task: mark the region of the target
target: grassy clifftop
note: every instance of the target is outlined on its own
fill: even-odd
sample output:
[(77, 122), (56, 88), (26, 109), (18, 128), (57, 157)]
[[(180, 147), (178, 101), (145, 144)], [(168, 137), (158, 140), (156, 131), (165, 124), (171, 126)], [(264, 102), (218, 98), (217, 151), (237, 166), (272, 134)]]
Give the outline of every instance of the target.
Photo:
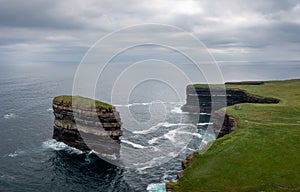
[(58, 96), (53, 99), (53, 102), (60, 103), (69, 104), (67, 105), (72, 105), (72, 102), (75, 102), (76, 105), (85, 106), (83, 107), (88, 107), (92, 106), (95, 107), (99, 107), (107, 109), (111, 109), (113, 106), (109, 104), (96, 100), (84, 97), (78, 96), (64, 95), (60, 95), (62, 96)]
[(277, 98), (281, 100), (279, 104), (248, 104), (250, 103), (239, 104), (242, 110), (234, 110), (234, 106), (227, 107), (227, 114), (233, 115), (236, 119), (238, 123), (238, 127), (234, 132), (215, 141), (211, 147), (204, 153), (196, 153), (191, 166), (184, 171), (184, 176), (178, 180), (178, 184), (168, 184), (176, 191), (300, 191), (300, 89), (300, 80), (290, 80), (286, 81), (277, 81), (267, 82), (263, 85), (226, 85), (226, 88), (237, 88), (245, 90), (250, 93), (261, 96)]

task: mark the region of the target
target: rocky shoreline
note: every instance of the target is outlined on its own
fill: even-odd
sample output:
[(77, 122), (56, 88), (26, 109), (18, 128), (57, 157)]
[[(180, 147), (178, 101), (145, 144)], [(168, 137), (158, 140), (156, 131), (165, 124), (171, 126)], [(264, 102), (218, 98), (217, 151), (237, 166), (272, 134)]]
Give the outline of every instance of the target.
[[(217, 135), (217, 139), (222, 137), (230, 133), (236, 129), (238, 125), (236, 119), (232, 116), (225, 114), (224, 122), (223, 122), (221, 130), (219, 131)], [(182, 171), (178, 172), (177, 174), (177, 178), (176, 180), (170, 181), (173, 182), (177, 182), (177, 180), (178, 178), (179, 180), (184, 174), (184, 170), (190, 166), (192, 165), (192, 161), (194, 157), (194, 153), (189, 155), (181, 162)]]
[[(121, 121), (119, 114), (113, 106), (97, 101), (86, 98), (75, 96), (78, 102), (74, 103), (74, 97), (70, 96), (58, 96), (53, 99), (53, 112), (55, 117), (54, 122), (53, 139), (63, 142), (69, 146), (76, 148), (82, 151), (89, 151), (92, 149), (103, 154), (119, 154), (120, 150), (120, 136), (122, 136)], [(222, 137), (230, 133), (237, 128), (237, 122), (234, 117), (226, 114), (220, 110), (216, 111), (212, 111), (212, 105), (218, 106), (217, 109), (225, 108), (224, 104), (214, 103), (211, 101), (220, 101), (219, 97), (224, 97), (224, 94), (218, 94), (219, 88), (214, 88), (213, 91), (208, 87), (198, 87), (194, 85), (189, 85), (187, 88), (187, 99), (186, 103), (181, 109), (186, 112), (199, 112), (212, 113), (215, 117), (222, 116), (222, 121), (212, 119), (213, 124), (212, 125), (216, 135), (216, 139)], [(262, 97), (257, 95), (250, 94), (243, 90), (239, 89), (225, 88), (226, 106), (234, 105), (240, 103), (278, 103), (279, 99)], [(171, 182), (175, 182), (184, 175), (184, 170), (192, 164), (194, 156), (194, 154), (191, 154), (182, 161), (182, 170), (177, 175), (177, 179)], [(166, 186), (168, 191), (172, 191), (172, 189), (167, 182)], [(239, 105), (234, 109), (240, 110)], [(216, 99), (211, 99), (212, 96)], [(262, 84), (261, 82), (256, 85)], [(80, 100), (85, 102), (79, 102)]]
[[(197, 87), (197, 85), (189, 85), (186, 90), (187, 98), (186, 105), (182, 106), (182, 110), (186, 112), (196, 112), (215, 113), (216, 116), (224, 114), (224, 120), (221, 129), (218, 131), (220, 125), (220, 121), (216, 119), (216, 125), (211, 126), (219, 126), (217, 127), (213, 127), (216, 135), (216, 139), (220, 138), (230, 133), (235, 130), (238, 126), (236, 119), (234, 117), (220, 111), (212, 111), (212, 99), (209, 99), (209, 97), (224, 97), (224, 95), (217, 95), (219, 87), (211, 91), (215, 94), (213, 95), (210, 93), (211, 89), (208, 87)], [(220, 108), (241, 103), (265, 103), (269, 104), (274, 103), (279, 103), (281, 100), (274, 98), (263, 97), (256, 95), (250, 94), (245, 91), (240, 89), (226, 88), (226, 106), (219, 105), (219, 110)], [(193, 164), (194, 153), (187, 156), (181, 163), (182, 169), (177, 175), (177, 179), (166, 183), (167, 192), (173, 191), (169, 183), (177, 183), (178, 179), (184, 176), (184, 170)], [(261, 85), (265, 82), (235, 82), (233, 83), (227, 83), (225, 84), (240, 85)], [(234, 109), (239, 110), (241, 109), (238, 105)], [(221, 99), (215, 99), (215, 101), (219, 101)], [(214, 119), (211, 120), (215, 124)], [(215, 104), (218, 106), (218, 103)]]

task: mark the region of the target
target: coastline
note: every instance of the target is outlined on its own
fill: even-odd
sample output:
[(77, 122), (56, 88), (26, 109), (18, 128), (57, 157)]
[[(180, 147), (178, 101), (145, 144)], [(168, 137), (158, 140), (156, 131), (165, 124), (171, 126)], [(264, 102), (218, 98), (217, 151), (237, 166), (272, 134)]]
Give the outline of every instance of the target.
[[(210, 159), (216, 162), (218, 162), (207, 153), (211, 153), (215, 151), (226, 150), (225, 145), (229, 145), (229, 143), (233, 143), (237, 140), (243, 138), (243, 134), (242, 136), (239, 130), (235, 132), (229, 132), (223, 135), (211, 144), (213, 146), (208, 149), (205, 149), (200, 152), (201, 153), (197, 152), (190, 155), (185, 159), (182, 162), (183, 171), (179, 172), (176, 180), (168, 182), (166, 184), (167, 191), (195, 191), (197, 185), (199, 185), (199, 190), (210, 191), (217, 191), (218, 187), (220, 187), (220, 183), (215, 186), (208, 184), (204, 184), (208, 181), (211, 181), (213, 177), (209, 176), (210, 180), (204, 175), (198, 172), (208, 172), (206, 171), (201, 171), (204, 169), (208, 169), (207, 166), (214, 168), (214, 171), (218, 172), (214, 165), (211, 165)], [(251, 108), (258, 105), (246, 103), (239, 105), (239, 109), (234, 106), (226, 107), (229, 111), (225, 113), (234, 122), (235, 128), (241, 129), (243, 131), (245, 128), (245, 123), (249, 123), (248, 117), (247, 119), (246, 114), (242, 112), (243, 116), (240, 115), (240, 111), (244, 111), (244, 105), (247, 108)], [(267, 94), (258, 94), (257, 87), (253, 88), (255, 86), (262, 86), (260, 85), (251, 85), (231, 84), (227, 84), (226, 87), (233, 88), (240, 88), (244, 87), (246, 91), (250, 91), (251, 94), (260, 95), (263, 97), (269, 98), (271, 97), (280, 99), (279, 108), (281, 104), (282, 105), (286, 105), (287, 101), (286, 102), (287, 98), (282, 98), (280, 92), (276, 92), (276, 90), (267, 90), (271, 93)], [(300, 80), (286, 80), (282, 81), (270, 81), (266, 82), (267, 85), (275, 86), (271, 84), (276, 84), (283, 85), (284, 83), (291, 84), (291, 89), (300, 85)], [(287, 186), (287, 184), (274, 184), (270, 185), (266, 184), (265, 186), (251, 186), (247, 188), (252, 189), (258, 190), (265, 189), (277, 189), (284, 190), (277, 186)], [(200, 179), (193, 181), (193, 178), (185, 178), (190, 176), (194, 174), (198, 176), (194, 178), (201, 177), (203, 179), (200, 184)], [(222, 189), (228, 188), (222, 191), (236, 191), (236, 189), (232, 190), (230, 186), (224, 186), (224, 183)], [(299, 95), (300, 94), (294, 94), (298, 100), (294, 102), (298, 105)], [(213, 157), (221, 159), (219, 154)], [(260, 103), (261, 107), (266, 107), (266, 104), (261, 104)], [(194, 164), (196, 164), (200, 168), (195, 168)], [(255, 122), (260, 123), (264, 126), (264, 122)], [(205, 165), (201, 165), (201, 161), (205, 163)], [(189, 172), (187, 176), (185, 176), (185, 172)], [(201, 183), (206, 185), (205, 187), (201, 186)], [(226, 152), (227, 156), (231, 153)], [(221, 175), (220, 178), (227, 176)], [(209, 170), (209, 173), (212, 173), (212, 170)], [(229, 179), (226, 184), (230, 183)], [(233, 165), (228, 165), (229, 168)], [(285, 187), (287, 188), (292, 188), (294, 187)], [(246, 128), (252, 128), (247, 126)], [(195, 171), (192, 169), (198, 169)], [(196, 185), (194, 184), (198, 182), (198, 184)], [(230, 125), (228, 128), (231, 129)], [(230, 146), (231, 148), (235, 146)]]
[[(173, 190), (172, 186), (168, 185), (171, 184), (177, 184), (178, 180), (183, 177), (184, 177), (184, 173), (185, 169), (189, 168), (192, 164), (196, 153), (200, 153), (198, 152), (196, 152), (189, 155), (181, 162), (182, 169), (183, 170), (177, 173), (177, 178), (174, 180), (170, 181), (166, 183), (166, 191), (168, 192), (172, 192)], [(225, 117), (224, 122), (222, 128), (219, 133), (219, 134), (216, 139), (222, 138), (223, 137), (228, 134), (237, 129), (238, 125), (237, 119), (233, 117), (235, 116), (229, 115), (225, 113)], [(205, 153), (205, 152), (212, 144), (213, 143), (208, 143), (201, 151), (201, 153)]]

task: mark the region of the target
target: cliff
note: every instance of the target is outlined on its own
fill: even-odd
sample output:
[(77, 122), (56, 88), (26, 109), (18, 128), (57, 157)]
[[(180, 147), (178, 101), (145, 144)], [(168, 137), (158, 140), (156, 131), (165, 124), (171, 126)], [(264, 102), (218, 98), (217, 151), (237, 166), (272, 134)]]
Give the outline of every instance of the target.
[(119, 143), (119, 137), (122, 135), (121, 126), (122, 125), (119, 114), (114, 107), (108, 104), (95, 100), (78, 96), (58, 96), (53, 99), (53, 112), (55, 117), (54, 124), (53, 139), (63, 142), (68, 145), (83, 151), (87, 151), (94, 150), (101, 153), (110, 154), (119, 153), (120, 146)]
[[(216, 135), (216, 138), (220, 138), (230, 133), (237, 128), (237, 123), (236, 119), (232, 116), (225, 113), (221, 111), (212, 111), (212, 104), (214, 104), (216, 109), (220, 109), (224, 107), (234, 105), (240, 103), (279, 103), (280, 99), (259, 96), (248, 93), (244, 90), (239, 89), (235, 88), (226, 88), (219, 85), (213, 85), (210, 87), (207, 85), (197, 84), (192, 85), (188, 85), (186, 89), (187, 99), (186, 104), (182, 107), (182, 111), (196, 113), (194, 112), (214, 113), (213, 117), (212, 115), (213, 128)], [(184, 174), (184, 170), (192, 165), (192, 162), (194, 158), (194, 154), (191, 154), (182, 161), (182, 171), (178, 172), (177, 179), (183, 178)], [(231, 82), (225, 84), (227, 85), (263, 85), (264, 82), (248, 82)], [(177, 183), (177, 180), (175, 180), (171, 182)], [(172, 188), (169, 188), (169, 191), (172, 191)], [(241, 108), (236, 108), (237, 111)], [(218, 128), (221, 127), (221, 129)]]
[[(182, 107), (182, 111), (189, 112), (200, 112), (209, 113), (213, 112), (212, 109), (212, 103), (216, 110), (224, 107), (234, 105), (240, 103), (279, 103), (279, 100), (274, 98), (263, 97), (256, 95), (250, 94), (243, 90), (235, 88), (227, 88), (225, 89), (214, 84), (211, 88), (206, 85), (196, 84), (194, 85), (188, 85), (186, 89), (186, 93), (187, 97), (186, 104)], [(239, 85), (244, 83), (231, 83)], [(248, 81), (246, 85), (250, 85)], [(252, 84), (255, 85), (257, 84)]]
[[(226, 114), (224, 124), (223, 122), (224, 132), (220, 136), (225, 134), (236, 128), (234, 132), (213, 142), (210, 148), (201, 153), (195, 153), (187, 157), (182, 163), (183, 171), (178, 174), (179, 179), (172, 182), (167, 183), (167, 187), (168, 191), (294, 191), (299, 190), (299, 157), (299, 124), (299, 111), (300, 98), (299, 90), (300, 80), (287, 80), (283, 81), (276, 81), (266, 82), (255, 85), (250, 85), (241, 83), (227, 84), (225, 90), (245, 90), (244, 94), (261, 98), (259, 101), (268, 101), (262, 103), (271, 103), (270, 100), (279, 104), (273, 105), (262, 105), (250, 103), (226, 107)], [(279, 99), (270, 98), (275, 97)]]

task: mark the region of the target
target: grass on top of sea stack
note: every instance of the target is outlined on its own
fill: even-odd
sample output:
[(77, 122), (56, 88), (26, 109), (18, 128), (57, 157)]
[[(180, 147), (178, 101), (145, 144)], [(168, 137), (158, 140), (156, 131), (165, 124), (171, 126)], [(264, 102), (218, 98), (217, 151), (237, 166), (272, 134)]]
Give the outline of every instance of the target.
[(56, 102), (61, 103), (59, 102), (68, 103), (70, 105), (72, 105), (72, 102), (75, 102), (76, 105), (78, 105), (86, 107), (90, 107), (92, 106), (99, 107), (107, 109), (111, 109), (113, 106), (109, 104), (96, 100), (80, 96), (60, 95), (62, 96), (56, 96), (53, 100), (53, 102)]
[(169, 183), (168, 185), (173, 187), (174, 191), (279, 191), (300, 191), (300, 89), (300, 80), (288, 80), (284, 81), (273, 81), (267, 82), (263, 85), (226, 85), (227, 88), (239, 88), (253, 94), (268, 97), (272, 97), (280, 99), (280, 104), (237, 104), (242, 108), (236, 111), (233, 106), (227, 107), (227, 114), (235, 116), (239, 126), (236, 130), (222, 138), (216, 140), (208, 150), (202, 153), (195, 153), (195, 157), (192, 161), (192, 165), (184, 171), (184, 176), (176, 183)]

